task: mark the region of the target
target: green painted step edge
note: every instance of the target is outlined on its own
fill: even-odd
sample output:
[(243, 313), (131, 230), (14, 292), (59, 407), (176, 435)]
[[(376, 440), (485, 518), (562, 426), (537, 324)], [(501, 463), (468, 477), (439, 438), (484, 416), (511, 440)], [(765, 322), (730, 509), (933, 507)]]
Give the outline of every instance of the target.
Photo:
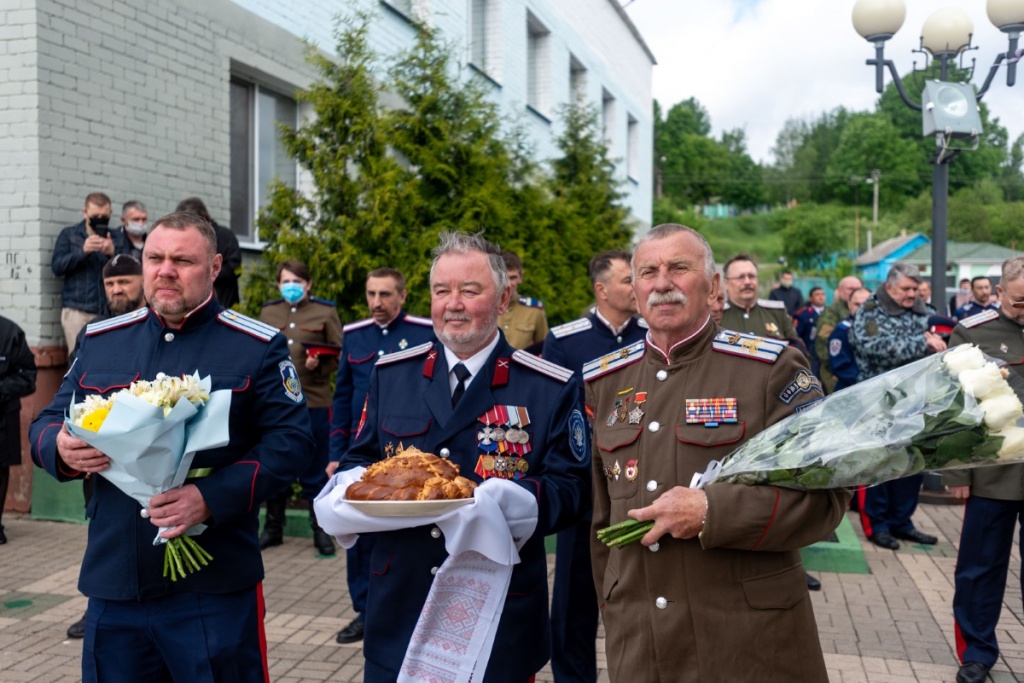
[(839, 542), (820, 542), (802, 549), (801, 553), (805, 569), (812, 571), (831, 572), (855, 574), (866, 574), (870, 573), (860, 540), (852, 526), (848, 517), (844, 516), (835, 533)]

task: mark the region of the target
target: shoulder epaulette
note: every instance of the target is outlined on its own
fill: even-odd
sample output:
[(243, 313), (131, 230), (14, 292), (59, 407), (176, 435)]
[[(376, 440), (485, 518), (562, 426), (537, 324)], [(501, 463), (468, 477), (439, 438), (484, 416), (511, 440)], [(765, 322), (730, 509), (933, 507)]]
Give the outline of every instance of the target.
[(838, 323), (836, 327), (852, 328), (853, 320), (852, 318), (846, 318)]
[(378, 358), (376, 362), (377, 367), (416, 357), (421, 356), (428, 352), (433, 346), (433, 342), (427, 342), (420, 345), (401, 351), (383, 355)]
[(775, 309), (780, 309), (785, 310), (785, 302), (768, 299), (758, 299), (757, 302), (758, 305), (764, 308)]
[(788, 344), (781, 341), (744, 333), (727, 330), (722, 330), (714, 339), (712, 345), (715, 351), (758, 360), (769, 363), (774, 363)]
[(543, 303), (541, 300), (523, 296), (518, 296), (518, 303), (526, 306), (543, 309), (544, 307)]
[(645, 329), (649, 329), (649, 326), (645, 319), (641, 317), (637, 317), (637, 325), (642, 328)]
[(285, 302), (284, 298), (277, 298), (279, 299), (270, 300), (263, 303), (262, 306), (265, 307)]
[(343, 326), (343, 333), (346, 333), (369, 326), (375, 322), (372, 317), (366, 319), (350, 323)]
[(551, 377), (564, 383), (569, 381), (573, 375), (572, 371), (561, 366), (550, 362), (523, 350), (515, 350), (512, 355), (512, 359), (525, 366), (541, 374)]
[(584, 380), (589, 381), (629, 365), (643, 357), (646, 346), (645, 341), (642, 340), (592, 360), (584, 364), (582, 371)]
[(310, 297), (310, 301), (324, 305), (332, 307), (337, 307), (334, 301), (329, 300), (317, 297)]
[(263, 341), (270, 341), (275, 335), (279, 334), (279, 329), (231, 310), (224, 310), (219, 313), (217, 317), (218, 321), (232, 328)]
[(554, 327), (550, 329), (551, 334), (556, 338), (563, 338), (582, 331), (592, 329), (593, 324), (590, 318), (582, 318)]
[(960, 321), (960, 324), (967, 328), (972, 328), (998, 318), (999, 314), (997, 310), (992, 309), (988, 309), (972, 316), (966, 318)]
[(150, 308), (144, 307), (116, 317), (98, 322), (88, 324), (86, 328), (86, 336), (92, 336), (115, 329), (118, 329), (138, 322), (144, 320), (148, 317)]
[(422, 326), (433, 327), (433, 321), (429, 318), (407, 314), (404, 320), (410, 323)]

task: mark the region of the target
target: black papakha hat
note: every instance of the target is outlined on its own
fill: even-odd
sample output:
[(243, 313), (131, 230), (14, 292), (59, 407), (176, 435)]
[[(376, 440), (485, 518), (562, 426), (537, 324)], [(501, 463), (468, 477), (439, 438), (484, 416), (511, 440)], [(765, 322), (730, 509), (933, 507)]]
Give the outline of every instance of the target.
[(103, 267), (102, 274), (103, 279), (113, 277), (142, 275), (142, 267), (140, 262), (133, 256), (126, 254), (117, 254)]

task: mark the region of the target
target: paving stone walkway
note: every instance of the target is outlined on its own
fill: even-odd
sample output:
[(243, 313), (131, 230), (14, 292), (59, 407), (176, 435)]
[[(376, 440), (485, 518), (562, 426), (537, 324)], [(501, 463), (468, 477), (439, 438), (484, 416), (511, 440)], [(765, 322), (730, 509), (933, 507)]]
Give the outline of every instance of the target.
[[(871, 574), (818, 573), (824, 589), (812, 597), (831, 683), (872, 683), (953, 682), (957, 668), (951, 608), (956, 547), (962, 522), (962, 507), (921, 505), (915, 519), (919, 528), (940, 538), (938, 546), (905, 546), (896, 552), (879, 549), (860, 538)], [(6, 513), (3, 518), (10, 542), (0, 548), (0, 683), (74, 683), (80, 680), (81, 641), (67, 640), (64, 630), (84, 613), (86, 601), (76, 590), (78, 567), (85, 545), (85, 526), (32, 520), (28, 516)], [(264, 553), (267, 575), (264, 587), (267, 605), (266, 626), (272, 679), (278, 683), (307, 683), (361, 681), (363, 661), (359, 645), (341, 646), (334, 642), (335, 633), (354, 616), (344, 585), (344, 555), (319, 559), (309, 539), (287, 538), (285, 544)], [(1022, 608), (1019, 553), (1015, 549), (999, 632), (1002, 656), (992, 675), (993, 683), (1024, 681), (1024, 614)], [(608, 681), (603, 656), (599, 654), (600, 681)], [(539, 681), (553, 680), (549, 670), (539, 673)], [(852, 523), (859, 535), (859, 524), (850, 513)], [(599, 652), (603, 653), (603, 640), (599, 637)]]

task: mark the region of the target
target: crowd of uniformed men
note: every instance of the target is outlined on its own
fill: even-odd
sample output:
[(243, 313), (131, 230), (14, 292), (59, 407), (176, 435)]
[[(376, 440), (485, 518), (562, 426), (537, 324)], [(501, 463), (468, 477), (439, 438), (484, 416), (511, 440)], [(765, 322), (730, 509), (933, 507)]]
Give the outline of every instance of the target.
[[(335, 541), (322, 530), (312, 503), (331, 476), (413, 445), (449, 457), (472, 479), (509, 481), (531, 492), (536, 526), (525, 537), (497, 633), (505, 654), (491, 656), (484, 680), (527, 680), (550, 658), (556, 681), (596, 681), (595, 638), (602, 609), (608, 636), (607, 655), (614, 680), (708, 680), (708, 672), (768, 670), (767, 680), (825, 680), (807, 591), (821, 586), (803, 573), (797, 551), (835, 528), (849, 498), (841, 492), (812, 494), (729, 486), (690, 491), (666, 452), (695, 472), (776, 420), (855, 382), (945, 348), (953, 322), (935, 313), (917, 270), (898, 263), (874, 293), (854, 277), (842, 278), (828, 307), (822, 288), (812, 288), (805, 303), (788, 270), (765, 300), (754, 259), (740, 254), (727, 260), (719, 276), (707, 241), (686, 227), (660, 226), (643, 238), (634, 252), (610, 251), (595, 255), (588, 266), (595, 302), (580, 318), (549, 329), (542, 302), (518, 294), (526, 270), (519, 257), (476, 236), (443, 235), (432, 265), (430, 318), (405, 311), (406, 285), (397, 264), (381, 264), (366, 277), (367, 319), (342, 325), (333, 302), (318, 299), (308, 265), (284, 260), (276, 272), (281, 298), (264, 304), (259, 322), (234, 313), (237, 240), (226, 239), (196, 197), (149, 227), (144, 204), (125, 203), (119, 230), (109, 230), (110, 199), (96, 192), (86, 198), (83, 221), (62, 231), (53, 258), (53, 272), (64, 277), (62, 324), (77, 358), (52, 405), (31, 426), (34, 461), (60, 480), (87, 478), (92, 484), (87, 513), (91, 521), (80, 587), (91, 599), (86, 617), (68, 634), (85, 637), (85, 680), (148, 680), (151, 675), (219, 681), (227, 670), (266, 672), (259, 639), (263, 623), (259, 553), (284, 542), (287, 500), (298, 481), (318, 553), (334, 555)], [(146, 512), (95, 474), (108, 467), (107, 457), (62, 430), (62, 413), (74, 390), (104, 393), (158, 373), (198, 370), (233, 392), (231, 445), (200, 454), (185, 486), (154, 498)], [(347, 551), (347, 585), (357, 617), (337, 634), (339, 644), (365, 640), (366, 680), (395, 680), (402, 663), (437, 566), (446, 557), (437, 528), (362, 535)], [(997, 653), (995, 632), (1015, 520), (1023, 510), (1024, 478), (967, 473), (950, 480), (968, 504), (957, 574), (956, 623), (964, 683), (983, 680)], [(952, 343), (972, 342), (1019, 368), (1024, 354), (1024, 259), (1007, 261), (993, 299), (988, 278), (975, 278), (967, 295), (955, 300)], [(900, 539), (932, 545), (937, 540), (912, 526), (920, 479), (911, 478), (857, 492), (865, 532), (876, 545), (896, 550)], [(222, 560), (176, 586), (157, 573), (152, 524), (170, 529), (169, 538), (205, 520), (204, 538)], [(593, 529), (628, 516), (657, 522), (640, 547), (609, 553), (593, 540)], [(549, 625), (543, 538), (557, 533), (557, 558)], [(731, 649), (747, 635), (769, 632), (789, 641), (783, 648)], [(170, 661), (159, 651), (166, 641), (201, 646), (202, 655)], [(716, 414), (697, 418), (686, 407), (694, 400), (711, 404)], [(257, 535), (255, 511), (266, 500), (265, 527)], [(757, 347), (759, 337), (786, 342), (770, 351)], [(159, 609), (133, 610), (132, 600), (153, 600)], [(793, 635), (805, 632), (814, 644), (795, 646)], [(183, 623), (196, 625), (188, 638), (179, 634)]]

